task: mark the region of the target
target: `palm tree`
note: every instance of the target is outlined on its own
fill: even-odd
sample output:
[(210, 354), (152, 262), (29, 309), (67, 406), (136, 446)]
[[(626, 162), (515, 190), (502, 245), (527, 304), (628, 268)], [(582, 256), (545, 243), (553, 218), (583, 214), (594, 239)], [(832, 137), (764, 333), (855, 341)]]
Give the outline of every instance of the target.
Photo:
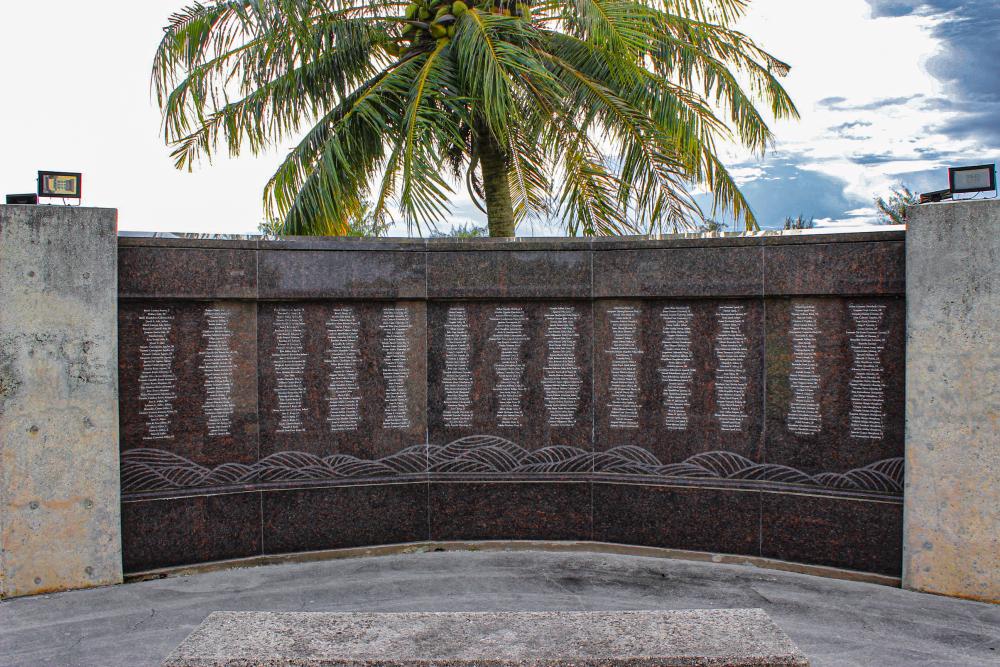
[(570, 235), (635, 233), (687, 227), (702, 216), (687, 187), (697, 183), (714, 193), (714, 207), (756, 229), (753, 213), (716, 153), (717, 141), (732, 138), (761, 155), (773, 136), (758, 103), (778, 119), (798, 116), (779, 79), (789, 68), (732, 27), (745, 11), (748, 0), (220, 0), (194, 4), (172, 16), (154, 60), (153, 85), (164, 115), (164, 134), (178, 168), (187, 168), (224, 146), (233, 157), (248, 149), (254, 155), (301, 135), (267, 185), (263, 197), (268, 215), (281, 217), (286, 234), (342, 234), (368, 197), (379, 220), (397, 211), (408, 225), (432, 227), (448, 216), (454, 184), (464, 182), (474, 202), (486, 213), (491, 236), (514, 236), (516, 223), (528, 215), (558, 220)]

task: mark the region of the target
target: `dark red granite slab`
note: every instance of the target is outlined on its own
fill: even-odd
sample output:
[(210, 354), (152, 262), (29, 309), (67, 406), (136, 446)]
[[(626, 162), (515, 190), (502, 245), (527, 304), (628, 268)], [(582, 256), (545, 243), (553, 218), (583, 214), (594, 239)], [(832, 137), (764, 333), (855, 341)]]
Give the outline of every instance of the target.
[(591, 492), (589, 482), (431, 482), (429, 498), (430, 540), (591, 540)]
[[(251, 464), (258, 461), (256, 307), (253, 303), (234, 301), (209, 301), (144, 300), (122, 302), (119, 307), (119, 392), (120, 446), (123, 456), (123, 494), (214, 484), (207, 471), (223, 464)], [(244, 476), (239, 481), (240, 485), (254, 481)], [(166, 400), (156, 401), (156, 395), (166, 395)]]
[(157, 298), (224, 299), (251, 299), (257, 297), (257, 255), (254, 249), (237, 247), (213, 248), (120, 246), (118, 250), (118, 294), (120, 298)]
[[(437, 539), (589, 540), (755, 555), (897, 575), (901, 532), (903, 364), (902, 236), (897, 232), (855, 236), (637, 240), (423, 241), (134, 239), (121, 243), (120, 359), (123, 515), (128, 571), (250, 555)], [(150, 341), (142, 328), (144, 311), (165, 312), (172, 381), (167, 437), (150, 440), (140, 360)], [(815, 394), (821, 426), (816, 432), (790, 427), (796, 357), (792, 309), (816, 312)], [(873, 414), (882, 414), (879, 437), (852, 434), (852, 413), (873, 395), (851, 402), (859, 374), (858, 315), (851, 307), (878, 311), (875, 332), (884, 403), (860, 421), (871, 429)], [(207, 311), (226, 321), (233, 385), (206, 382)], [(636, 309), (635, 354), (611, 333), (624, 307)], [(224, 407), (233, 403), (228, 432), (209, 434), (210, 404)], [(635, 424), (614, 423), (627, 399), (635, 401)], [(449, 362), (448, 348), (465, 349), (468, 375)], [(629, 363), (637, 368), (634, 398), (627, 389)]]
[(264, 553), (271, 554), (413, 542), (428, 539), (427, 483), (415, 483), (342, 486), (325, 488), (262, 491), (262, 510), (264, 538)]
[(594, 482), (594, 537), (596, 541), (655, 547), (749, 555), (760, 555), (760, 493), (755, 491), (728, 490)]
[(582, 250), (565, 250), (542, 252), (508, 249), (504, 248), (490, 251), (427, 252), (427, 298), (502, 298), (506, 299), (549, 298), (569, 299), (590, 297), (591, 291), (591, 257), (589, 252)]
[(716, 297), (760, 296), (762, 292), (762, 248), (741, 245), (718, 247), (675, 247), (668, 250), (646, 249), (620, 250), (597, 250), (593, 251), (594, 298), (639, 297)]
[[(526, 450), (563, 446), (585, 451), (591, 451), (592, 415), (592, 353), (591, 308), (589, 302), (557, 301), (431, 302), (428, 312), (428, 412), (429, 440), (432, 445), (445, 445), (470, 436), (496, 436)], [(498, 466), (481, 468), (482, 472), (513, 472), (496, 461)]]
[[(425, 305), (421, 302), (350, 302), (312, 301), (308, 302), (263, 302), (259, 304), (260, 416), (261, 459), (283, 452), (301, 452), (321, 457), (344, 455), (365, 461), (378, 460), (426, 442), (426, 398)], [(344, 475), (379, 476), (379, 470), (358, 470), (347, 461), (335, 461), (330, 464)], [(335, 376), (346, 368), (356, 374), (354, 388), (332, 389)], [(334, 361), (334, 352), (350, 355), (353, 348), (356, 361)], [(398, 353), (391, 350), (396, 328), (402, 345)], [(417, 460), (420, 472), (424, 471), (422, 451)], [(403, 365), (390, 367), (390, 359), (398, 359)], [(345, 404), (356, 400), (353, 410)], [(403, 469), (414, 467), (402, 461)], [(279, 335), (287, 338), (279, 345)], [(381, 472), (391, 476), (391, 468)], [(293, 397), (299, 391), (300, 401)]]
[[(661, 464), (679, 463), (695, 454), (722, 450), (760, 462), (763, 425), (763, 304), (756, 300), (600, 300), (594, 302), (595, 393), (602, 398), (595, 404), (595, 452), (624, 447), (639, 447), (651, 453)], [(723, 400), (734, 410), (730, 416), (721, 417), (720, 393), (733, 382), (742, 385), (732, 397)], [(727, 375), (727, 384), (717, 389), (723, 357), (737, 375)], [(630, 355), (635, 366), (636, 383), (615, 367), (625, 369)], [(734, 320), (721, 339), (722, 319), (729, 312)], [(627, 415), (620, 406), (637, 406), (635, 416)], [(733, 354), (721, 349), (731, 344), (742, 346)], [(636, 325), (634, 336), (625, 329), (630, 321)], [(616, 345), (625, 345), (624, 352), (616, 352)], [(665, 388), (677, 393), (665, 394)]]
[[(812, 474), (830, 472), (843, 473), (904, 455), (905, 304), (901, 298), (818, 298), (768, 299), (767, 304), (767, 420), (765, 461), (781, 464)], [(870, 328), (881, 340), (860, 340), (865, 330), (855, 319), (862, 310), (875, 309), (877, 320)], [(881, 346), (874, 375), (863, 368), (867, 346)], [(862, 394), (860, 383), (872, 381), (882, 386), (873, 394)], [(873, 418), (881, 421), (877, 428), (866, 428), (864, 421)]]
[(866, 295), (899, 295), (905, 292), (905, 268), (904, 241), (868, 241), (827, 243), (769, 244), (764, 249), (764, 290), (767, 295), (834, 295), (843, 296)]
[(153, 569), (259, 555), (261, 551), (261, 531), (260, 498), (258, 493), (250, 492), (129, 502), (122, 503), (122, 531), (124, 570), (128, 573)]
[(763, 493), (762, 500), (761, 535), (761, 555), (788, 561), (809, 563), (896, 576), (900, 576), (902, 561), (902, 504), (898, 502), (883, 502), (790, 494)]
[(261, 299), (319, 298), (324, 299), (397, 299), (420, 298), (426, 297), (425, 252), (359, 250), (355, 251), (339, 250), (278, 250), (264, 249), (259, 251), (260, 272), (259, 277)]

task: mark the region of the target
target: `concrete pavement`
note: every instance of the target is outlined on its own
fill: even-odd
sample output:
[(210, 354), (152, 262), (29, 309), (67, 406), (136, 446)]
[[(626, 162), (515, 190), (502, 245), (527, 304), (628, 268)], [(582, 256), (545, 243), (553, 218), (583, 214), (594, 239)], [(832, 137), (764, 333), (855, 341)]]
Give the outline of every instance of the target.
[(491, 611), (739, 608), (762, 607), (817, 666), (1000, 665), (1000, 606), (934, 596), (872, 584), (827, 579), (750, 567), (612, 554), (529, 552), (435, 552), (276, 565), (205, 573), (89, 590), (9, 600), (0, 603), (0, 664), (21, 667), (37, 665), (131, 667), (155, 666), (212, 611), (243, 610), (278, 611)]

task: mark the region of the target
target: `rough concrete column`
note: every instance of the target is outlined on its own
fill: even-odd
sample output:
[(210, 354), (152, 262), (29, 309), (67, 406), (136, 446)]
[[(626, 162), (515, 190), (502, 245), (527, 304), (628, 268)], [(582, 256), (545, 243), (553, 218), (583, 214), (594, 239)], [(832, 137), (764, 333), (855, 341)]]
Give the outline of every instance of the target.
[(8, 597), (121, 582), (121, 559), (117, 407), (116, 210), (41, 206), (0, 206), (0, 596)]
[(904, 503), (904, 586), (911, 589), (990, 601), (1000, 601), (1000, 201), (952, 203), (911, 207), (906, 243), (907, 280), (906, 477)]

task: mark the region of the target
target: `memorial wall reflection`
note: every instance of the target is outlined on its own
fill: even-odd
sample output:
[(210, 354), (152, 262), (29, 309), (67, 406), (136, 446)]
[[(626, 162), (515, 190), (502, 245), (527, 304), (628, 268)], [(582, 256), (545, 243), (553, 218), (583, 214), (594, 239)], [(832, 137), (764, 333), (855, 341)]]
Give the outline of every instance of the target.
[[(509, 284), (507, 294), (437, 299), (425, 272), (422, 296), (414, 297), (375, 262), (415, 264), (436, 253), (454, 253), (459, 266), (494, 270), (512, 257), (504, 247), (452, 246), (389, 249), (359, 257), (342, 245), (306, 252), (277, 243), (237, 255), (222, 243), (128, 241), (121, 246), (120, 361), (123, 516), (126, 568), (134, 570), (254, 555), (427, 540), (522, 539), (591, 540), (762, 556), (898, 575), (902, 481), (904, 315), (901, 236), (890, 234), (809, 243), (760, 242), (749, 250), (777, 258), (758, 295), (678, 293), (678, 288), (560, 298), (559, 267), (544, 277), (544, 254), (562, 252), (556, 243), (541, 246), (526, 285)], [(179, 276), (187, 262), (234, 274), (219, 254), (310, 272), (295, 262), (357, 262), (344, 286), (307, 298), (282, 297), (281, 288), (254, 283), (208, 300), (211, 285), (191, 292)], [(635, 242), (605, 249), (597, 242), (581, 256), (641, 250), (667, 262), (678, 249)], [(821, 262), (828, 252), (834, 271), (854, 272), (837, 286), (828, 277), (780, 276)], [(747, 253), (748, 247), (703, 241), (682, 247), (687, 259), (705, 253)], [(132, 288), (145, 265), (164, 272), (162, 290)], [(254, 267), (239, 266), (249, 282), (261, 273)], [(177, 262), (145, 258), (174, 252)]]

